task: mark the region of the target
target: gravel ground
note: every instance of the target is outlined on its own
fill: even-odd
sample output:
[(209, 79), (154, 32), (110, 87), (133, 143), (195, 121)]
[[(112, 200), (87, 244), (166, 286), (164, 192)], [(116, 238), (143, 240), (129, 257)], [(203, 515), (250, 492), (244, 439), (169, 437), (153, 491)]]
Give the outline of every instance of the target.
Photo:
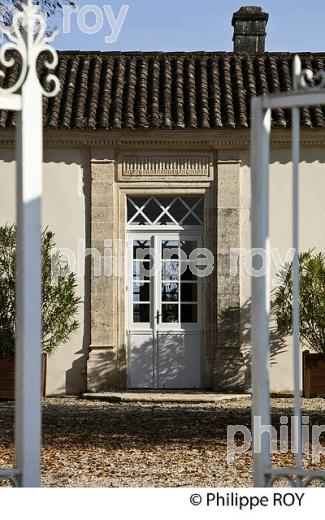
[[(233, 464), (228, 466), (226, 461), (227, 425), (241, 424), (250, 427), (250, 399), (201, 404), (127, 403), (114, 404), (96, 401), (87, 401), (74, 398), (56, 398), (44, 400), (43, 422), (42, 485), (48, 487), (243, 487), (251, 486), (251, 452), (238, 456)], [(12, 465), (13, 455), (13, 428), (13, 403), (0, 402), (0, 464), (1, 468)], [(313, 424), (325, 424), (325, 399), (320, 399), (303, 400), (303, 410)], [(292, 415), (292, 399), (272, 399), (273, 424), (278, 427), (281, 415)], [(293, 464), (292, 455), (274, 455), (274, 464)], [(325, 466), (325, 459), (318, 467)]]

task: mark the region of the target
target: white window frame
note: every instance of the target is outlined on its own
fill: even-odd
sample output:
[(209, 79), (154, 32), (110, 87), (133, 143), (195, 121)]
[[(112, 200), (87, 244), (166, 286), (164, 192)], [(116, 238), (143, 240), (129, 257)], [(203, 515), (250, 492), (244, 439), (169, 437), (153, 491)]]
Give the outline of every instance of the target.
[[(196, 226), (191, 231), (187, 229), (180, 231), (174, 228), (168, 232), (162, 225), (158, 229), (155, 227), (148, 229), (148, 226), (137, 226), (137, 231), (129, 230), (127, 236), (127, 244), (128, 248), (132, 248), (132, 242), (140, 238), (152, 242), (152, 247), (157, 248), (156, 238), (169, 240), (173, 240), (173, 233), (176, 240), (197, 241), (198, 247), (202, 247), (202, 235), (203, 229)], [(133, 254), (127, 249), (127, 275), (126, 279), (127, 283), (126, 289), (127, 307), (127, 330), (135, 330), (144, 331), (153, 330), (153, 325), (151, 315), (148, 323), (138, 323), (133, 321)], [(202, 331), (203, 316), (199, 309), (202, 309), (202, 281), (198, 276), (197, 285), (198, 319), (195, 324), (191, 324), (171, 323), (162, 324), (160, 320), (160, 331), (165, 330), (175, 330), (181, 332)], [(156, 275), (151, 283), (151, 291), (155, 293), (150, 295), (150, 304), (157, 306), (151, 314), (156, 315), (162, 306), (160, 290), (161, 277)], [(161, 257), (156, 270), (161, 271)]]
[[(179, 230), (189, 230), (197, 228), (203, 228), (203, 222), (195, 212), (196, 207), (201, 203), (205, 202), (203, 196), (195, 195), (187, 196), (175, 194), (177, 195), (152, 195), (136, 197), (138, 196), (127, 196), (127, 200), (132, 204), (137, 211), (133, 217), (129, 220), (127, 218), (127, 229), (136, 231), (140, 228), (154, 230), (152, 229), (163, 230), (168, 230), (172, 231)], [(186, 207), (188, 211), (178, 223), (169, 210), (179, 198), (182, 204)], [(161, 207), (161, 212), (154, 222), (150, 221), (145, 212), (145, 208), (151, 201), (155, 201), (157, 205)], [(170, 225), (159, 225), (158, 223), (161, 217), (166, 214), (167, 214), (174, 223)], [(198, 221), (198, 225), (184, 225), (183, 223), (190, 215), (194, 215)], [(147, 221), (146, 225), (131, 224), (139, 214)], [(160, 204), (158, 199), (162, 197), (165, 198), (170, 198), (170, 204), (166, 207), (164, 207)], [(135, 198), (147, 198), (146, 202), (140, 207), (135, 204), (133, 200)], [(191, 207), (186, 204), (186, 198), (190, 198), (198, 198), (196, 203)]]

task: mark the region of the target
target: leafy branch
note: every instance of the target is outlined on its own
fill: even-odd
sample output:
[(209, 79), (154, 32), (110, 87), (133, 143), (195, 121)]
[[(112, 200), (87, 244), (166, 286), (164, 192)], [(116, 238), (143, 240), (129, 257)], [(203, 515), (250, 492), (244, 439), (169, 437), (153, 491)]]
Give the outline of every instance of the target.
[[(59, 0), (61, 1), (53, 0), (33, 0), (33, 3), (41, 7), (48, 17), (54, 16), (58, 12), (62, 11), (64, 5), (67, 5), (73, 7), (75, 6), (75, 2), (72, 0)], [(19, 5), (21, 4), (21, 0), (0, 0), (0, 12), (2, 16), (2, 21), (5, 26), (9, 26), (12, 21), (12, 17), (15, 9), (19, 9)]]
[[(312, 250), (299, 254), (299, 260), (300, 272), (299, 276), (300, 284), (300, 335), (303, 344), (316, 352), (325, 353), (325, 257), (324, 253), (316, 253)], [(292, 264), (286, 264), (284, 271), (278, 275), (283, 279), (283, 283), (277, 288), (273, 305), (273, 311), (277, 321), (278, 331), (283, 334), (292, 334), (293, 272)]]
[[(78, 329), (79, 324), (75, 317), (82, 299), (76, 296), (77, 285), (75, 273), (67, 273), (67, 268), (59, 254), (54, 254), (55, 247), (54, 234), (46, 229), (42, 234), (42, 352), (52, 353), (58, 345), (66, 343), (73, 332)], [(16, 292), (15, 288), (16, 272), (16, 230), (15, 226), (0, 227), (0, 357), (12, 356), (15, 351), (16, 325)]]

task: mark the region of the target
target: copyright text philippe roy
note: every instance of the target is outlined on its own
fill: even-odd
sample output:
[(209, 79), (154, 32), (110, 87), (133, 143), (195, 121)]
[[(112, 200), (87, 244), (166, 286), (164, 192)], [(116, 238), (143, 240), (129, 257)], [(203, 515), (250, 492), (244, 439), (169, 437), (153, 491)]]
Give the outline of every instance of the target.
[(204, 505), (208, 507), (231, 508), (235, 508), (241, 510), (252, 510), (259, 507), (271, 507), (284, 508), (301, 507), (306, 493), (288, 492), (275, 492), (269, 496), (263, 495), (248, 495), (232, 492), (228, 493), (212, 492), (208, 492), (204, 495), (197, 493), (191, 495), (190, 501), (193, 506), (197, 506)]

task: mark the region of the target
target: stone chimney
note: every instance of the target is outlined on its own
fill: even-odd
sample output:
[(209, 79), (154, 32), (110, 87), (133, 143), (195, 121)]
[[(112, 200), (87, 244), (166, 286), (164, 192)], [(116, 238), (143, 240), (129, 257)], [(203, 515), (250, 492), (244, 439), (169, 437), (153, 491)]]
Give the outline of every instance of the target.
[(245, 52), (254, 54), (257, 53), (264, 52), (265, 50), (266, 27), (269, 16), (267, 13), (263, 12), (261, 7), (253, 6), (247, 6), (245, 7), (241, 7), (237, 12), (233, 14), (232, 24), (234, 28), (234, 34), (233, 38), (234, 44), (234, 52)]

